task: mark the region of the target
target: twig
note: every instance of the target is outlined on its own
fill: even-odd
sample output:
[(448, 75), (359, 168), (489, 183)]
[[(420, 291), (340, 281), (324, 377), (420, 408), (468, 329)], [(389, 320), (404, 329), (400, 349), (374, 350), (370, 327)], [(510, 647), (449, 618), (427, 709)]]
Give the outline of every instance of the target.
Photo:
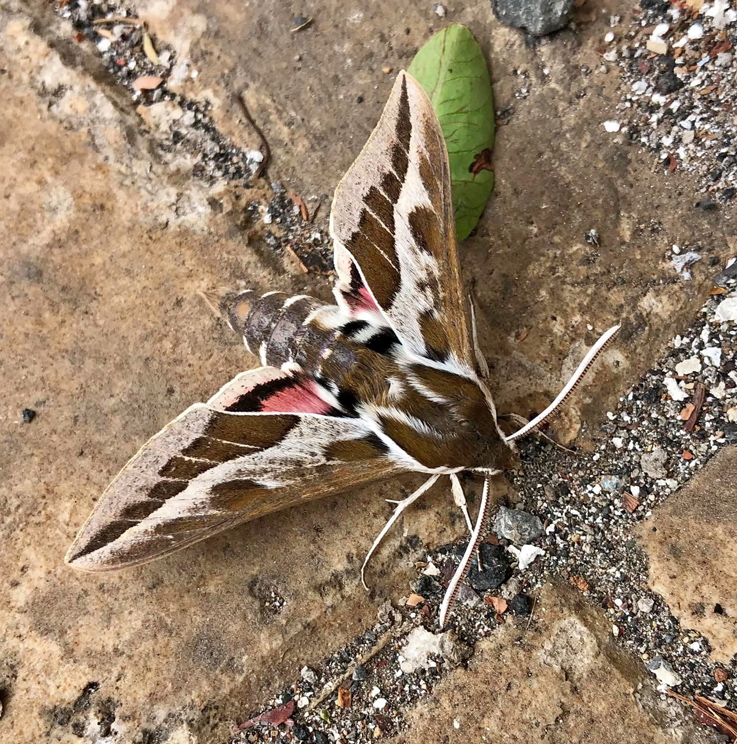
[(112, 17), (108, 18), (100, 18), (92, 21), (92, 25), (120, 24), (124, 24), (142, 26), (143, 22), (139, 18), (123, 17)]
[(363, 656), (358, 658), (355, 664), (350, 667), (345, 673), (335, 680), (324, 687), (322, 693), (316, 698), (310, 702), (307, 710), (311, 711), (325, 700), (344, 682), (351, 676), (357, 667), (365, 664), (387, 646), (390, 640), (401, 634), (405, 629), (405, 623), (397, 627), (389, 629), (377, 642), (368, 653)]
[[(701, 717), (701, 721), (716, 728), (723, 734), (733, 737), (733, 741), (737, 741), (737, 729), (734, 725), (737, 724), (737, 716), (731, 711), (721, 706), (717, 706), (707, 699), (697, 695), (694, 701), (675, 692), (670, 689), (666, 689), (666, 693), (672, 697), (694, 708)], [(730, 720), (723, 720), (725, 715)], [(732, 718), (736, 720), (732, 724)]]
[(530, 616), (527, 623), (523, 636), (527, 633), (530, 627), (531, 623), (533, 619), (534, 613), (536, 606), (538, 597), (536, 595), (533, 601), (533, 605), (530, 612)]
[(300, 258), (294, 250), (289, 244), (285, 244), (285, 249), (295, 262), (302, 273), (309, 273), (309, 270), (304, 264)]
[(263, 132), (253, 119), (245, 103), (244, 94), (240, 94), (236, 99), (243, 114), (247, 121), (259, 137), (263, 150), (263, 160), (259, 165), (253, 177), (258, 178), (264, 173), (270, 162), (271, 156), (271, 151), (267, 140)]
[(685, 431), (691, 433), (694, 429), (697, 423), (704, 400), (705, 400), (706, 388), (704, 384), (699, 382), (696, 386), (694, 397), (694, 408), (685, 425)]
[(315, 218), (317, 214), (321, 207), (322, 203), (323, 202), (319, 201), (318, 202), (309, 220), (310, 223), (314, 223)]
[(303, 221), (307, 222), (311, 221), (309, 218), (309, 214), (307, 206), (303, 199), (295, 193), (290, 191), (289, 196), (293, 202), (299, 209)]
[[(532, 433), (539, 436), (560, 449), (570, 454), (580, 457), (581, 453), (571, 449), (561, 444), (553, 439), (540, 430), (533, 430)], [(518, 423), (525, 425), (530, 421), (519, 414), (511, 413), (508, 414), (502, 414), (499, 418), (508, 418), (514, 420)]]

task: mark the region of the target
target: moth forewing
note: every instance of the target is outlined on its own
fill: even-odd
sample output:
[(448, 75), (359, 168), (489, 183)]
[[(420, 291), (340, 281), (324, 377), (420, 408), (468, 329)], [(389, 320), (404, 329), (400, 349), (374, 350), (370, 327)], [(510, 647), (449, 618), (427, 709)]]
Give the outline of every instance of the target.
[[(330, 229), (336, 244), (338, 287), (350, 287), (353, 294), (367, 294), (385, 316), (409, 351), (426, 358), (445, 360), (454, 357), (473, 369), (473, 353), (464, 311), (464, 296), (458, 262), (448, 160), (444, 137), (431, 103), (421, 86), (403, 71), (398, 76), (379, 122), (364, 148), (336, 189), (331, 215)], [(353, 264), (346, 262), (343, 251), (351, 256)]]

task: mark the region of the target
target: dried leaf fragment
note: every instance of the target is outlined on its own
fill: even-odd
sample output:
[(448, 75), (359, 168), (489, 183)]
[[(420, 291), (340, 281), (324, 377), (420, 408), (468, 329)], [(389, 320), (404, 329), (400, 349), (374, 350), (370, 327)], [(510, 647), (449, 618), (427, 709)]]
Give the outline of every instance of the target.
[(484, 604), (490, 604), (498, 615), (503, 615), (508, 608), (508, 604), (506, 600), (502, 597), (494, 596), (488, 597), (488, 596), (484, 598)]
[(630, 513), (632, 513), (638, 508), (640, 504), (640, 500), (630, 493), (628, 492), (624, 494), (623, 501), (624, 508)]
[(726, 671), (721, 667), (717, 667), (714, 672), (714, 678), (716, 682), (720, 683), (724, 682), (728, 679), (728, 675)]
[(145, 90), (154, 90), (163, 82), (163, 78), (156, 76), (141, 76), (134, 81), (133, 86), (136, 90), (142, 91)]
[(684, 450), (682, 453), (682, 458), (687, 461), (691, 461), (694, 457), (693, 453), (692, 453), (688, 450)]
[(159, 65), (160, 61), (150, 36), (147, 32), (144, 31), (143, 38), (143, 45), (144, 53), (151, 63), (155, 65)]
[(690, 417), (694, 411), (695, 407), (693, 403), (689, 403), (681, 410), (679, 415), (682, 420), (687, 421)]
[(583, 576), (577, 576), (571, 575), (569, 578), (569, 582), (575, 587), (579, 589), (580, 591), (585, 592), (589, 590), (590, 586)]
[(337, 699), (337, 705), (342, 708), (346, 708), (351, 707), (352, 697), (350, 689), (340, 687), (338, 690)]
[(485, 170), (493, 172), (492, 153), (491, 149), (487, 148), (476, 154), (473, 161), (469, 167), (469, 172), (476, 176), (480, 171)]
[(295, 701), (291, 700), (286, 704), (265, 712), (248, 720), (239, 727), (242, 730), (247, 729), (255, 725), (265, 723), (274, 726), (278, 726), (286, 722), (293, 714), (295, 706)]
[(710, 295), (713, 295), (712, 296), (725, 294), (729, 291), (726, 288), (716, 285), (710, 290)]
[(407, 600), (406, 606), (411, 607), (415, 607), (421, 603), (425, 602), (425, 598), (417, 593), (412, 593)]

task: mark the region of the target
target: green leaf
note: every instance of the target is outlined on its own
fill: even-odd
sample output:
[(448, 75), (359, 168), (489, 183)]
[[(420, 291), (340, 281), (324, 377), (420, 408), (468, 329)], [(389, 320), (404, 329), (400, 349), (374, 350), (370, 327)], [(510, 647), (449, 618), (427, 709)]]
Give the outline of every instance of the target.
[(417, 53), (408, 69), (408, 73), (420, 83), (430, 98), (441, 125), (449, 154), (452, 188), (457, 233), (459, 241), (465, 239), (476, 226), (493, 189), (494, 175), (491, 166), (495, 127), (492, 91), (488, 68), (480, 47), (469, 29), (461, 25), (451, 25), (433, 36)]

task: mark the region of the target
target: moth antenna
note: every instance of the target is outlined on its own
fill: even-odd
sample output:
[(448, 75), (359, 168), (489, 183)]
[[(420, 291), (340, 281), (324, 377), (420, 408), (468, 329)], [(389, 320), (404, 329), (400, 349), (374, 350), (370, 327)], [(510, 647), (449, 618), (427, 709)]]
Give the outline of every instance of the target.
[(448, 614), (457, 594), (460, 584), (468, 572), (473, 555), (477, 549), (487, 523), (489, 515), (489, 478), (485, 478), (477, 521), (470, 540), (465, 552), (455, 573), (450, 582), (441, 606), (439, 618), (439, 624), (441, 629), (445, 626)]
[(517, 431), (507, 437), (505, 441), (510, 442), (522, 437), (545, 422), (572, 394), (586, 373), (609, 343), (619, 331), (622, 326), (616, 325), (605, 332), (588, 352), (568, 382), (555, 399), (545, 410)]

